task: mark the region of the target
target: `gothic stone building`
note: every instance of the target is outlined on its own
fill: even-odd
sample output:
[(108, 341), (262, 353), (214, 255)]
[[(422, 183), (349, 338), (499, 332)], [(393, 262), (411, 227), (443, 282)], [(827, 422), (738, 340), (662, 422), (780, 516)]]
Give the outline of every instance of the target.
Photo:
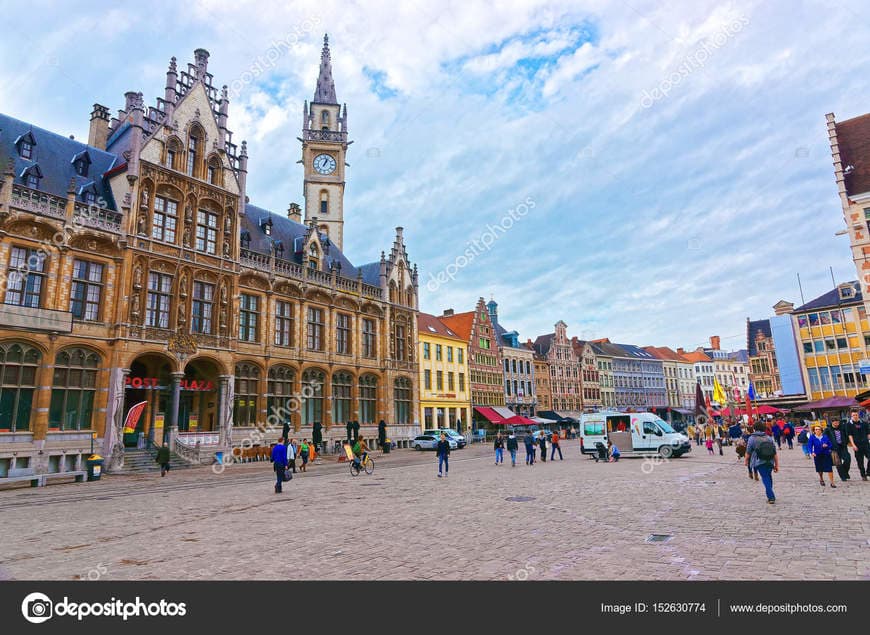
[(4, 269), (0, 326), (0, 476), (70, 470), (80, 466), (93, 432), (113, 468), (122, 466), (125, 446), (140, 435), (123, 433), (125, 418), (134, 405), (145, 404), (134, 432), (179, 451), (195, 441), (218, 448), (241, 442), (278, 411), (281, 423), (288, 419), (299, 437), (311, 437), (313, 423), (322, 423), (326, 438), (342, 436), (345, 421), (356, 419), (370, 435), (381, 418), (390, 424), (393, 439), (413, 436), (418, 390), (415, 352), (418, 276), (407, 255), (401, 227), (390, 250), (374, 262), (354, 267), (342, 253), (348, 110), (337, 101), (326, 38), (313, 102), (306, 102), (301, 133), (305, 207), (291, 204), (287, 215), (278, 215), (247, 202), (247, 144), (236, 145), (228, 126), (228, 91), (214, 87), (206, 50), (195, 50), (195, 62), (180, 71), (172, 58), (163, 95), (147, 108), (140, 92), (127, 92), (124, 107), (110, 120), (108, 107), (94, 105), (87, 144), (0, 115), (0, 160), (5, 168), (0, 193), (0, 261)]

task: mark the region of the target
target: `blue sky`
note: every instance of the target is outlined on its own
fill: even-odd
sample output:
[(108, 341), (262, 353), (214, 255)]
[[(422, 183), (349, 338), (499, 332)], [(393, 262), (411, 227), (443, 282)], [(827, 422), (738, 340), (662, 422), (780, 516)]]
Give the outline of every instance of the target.
[[(513, 2), (337, 2), (283, 3), (205, 0), (184, 4), (153, 0), (144, 17), (117, 3), (81, 2), (64, 4), (38, 0), (10, 4), (0, 50), (0, 111), (84, 139), (93, 102), (119, 109), (125, 90), (143, 91), (149, 104), (162, 93), (168, 59), (174, 54), (185, 66), (197, 46), (209, 49), (215, 82), (239, 88), (229, 108), (234, 141), (247, 140), (251, 157), (248, 190), (253, 203), (280, 212), (302, 197), (299, 134), (302, 102), (313, 95), (323, 31), (330, 35), (337, 95), (348, 107), (351, 145), (345, 211), (345, 251), (355, 264), (374, 260), (393, 243), (394, 226), (403, 225), (409, 254), (421, 270), (421, 309), (437, 314), (446, 308), (470, 310), (479, 296), (498, 300), (502, 322), (526, 339), (549, 332), (560, 318), (575, 336), (694, 349), (716, 333), (730, 349), (745, 346), (745, 317), (766, 318), (780, 298), (800, 304), (796, 274), (801, 273), (806, 301), (830, 289), (830, 265), (838, 282), (856, 278), (846, 237), (833, 235), (843, 227), (824, 118), (831, 111), (841, 120), (870, 112), (868, 30), (861, 2), (773, 2), (688, 3), (517, 0)], [(497, 224), (511, 224), (487, 249), (465, 257), (469, 245)], [(427, 282), (449, 267), (454, 279), (427, 287)]]

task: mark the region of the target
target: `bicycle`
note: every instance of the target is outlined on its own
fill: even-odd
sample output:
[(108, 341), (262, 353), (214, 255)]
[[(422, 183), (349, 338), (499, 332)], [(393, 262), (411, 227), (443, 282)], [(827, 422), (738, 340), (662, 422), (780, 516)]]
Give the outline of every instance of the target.
[(367, 453), (365, 458), (358, 461), (353, 459), (350, 464), (350, 469), (352, 476), (356, 476), (363, 470), (369, 475), (373, 474), (374, 466), (374, 461)]

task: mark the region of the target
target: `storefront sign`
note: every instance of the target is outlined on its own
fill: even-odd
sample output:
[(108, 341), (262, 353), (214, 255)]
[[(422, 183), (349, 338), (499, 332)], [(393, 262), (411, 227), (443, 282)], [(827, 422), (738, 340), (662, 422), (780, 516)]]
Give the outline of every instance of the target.
[[(136, 389), (164, 389), (169, 387), (160, 384), (158, 378), (146, 377), (133, 377), (129, 376), (125, 378), (125, 384), (127, 388)], [(180, 388), (184, 391), (194, 391), (207, 392), (215, 390), (215, 386), (213, 381), (208, 380), (186, 379), (180, 380)]]
[(162, 413), (155, 416), (153, 431), (153, 439), (158, 442), (162, 445), (163, 439), (163, 432), (165, 417)]
[(190, 414), (188, 420), (188, 426), (190, 432), (196, 432), (198, 428), (198, 414)]

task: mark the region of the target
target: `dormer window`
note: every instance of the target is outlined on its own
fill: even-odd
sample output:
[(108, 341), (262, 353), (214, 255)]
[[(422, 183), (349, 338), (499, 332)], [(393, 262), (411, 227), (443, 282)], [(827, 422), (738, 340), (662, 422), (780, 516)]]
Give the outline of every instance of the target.
[(21, 177), (26, 187), (33, 189), (38, 189), (40, 180), (43, 176), (37, 164), (27, 168), (21, 173)]
[(95, 193), (91, 190), (86, 190), (83, 194), (83, 198), (84, 202), (88, 205), (93, 205), (95, 201)]
[(79, 195), (82, 201), (88, 205), (93, 205), (96, 200), (96, 193), (97, 195), (95, 184), (92, 182), (87, 182), (79, 191)]
[(315, 270), (319, 268), (319, 253), (317, 248), (313, 243), (309, 249), (309, 261), (308, 263), (310, 268)]
[(272, 226), (273, 224), (271, 218), (260, 219), (260, 225), (263, 232), (268, 236), (272, 236)]
[(82, 151), (74, 156), (72, 161), (75, 173), (79, 176), (87, 177), (91, 161), (87, 151)]
[(19, 152), (21, 157), (25, 159), (32, 159), (32, 151), (33, 145), (27, 141), (23, 141), (19, 146)]
[(278, 240), (274, 240), (272, 245), (276, 256), (279, 257), (283, 257), (284, 251), (284, 247), (282, 241)]
[(242, 231), (240, 237), (240, 241), (242, 249), (248, 249), (250, 245), (251, 237), (250, 233), (247, 231)]
[(844, 285), (839, 288), (840, 294), (840, 298), (845, 300), (846, 299), (853, 299), (855, 295), (854, 288), (850, 285)]

